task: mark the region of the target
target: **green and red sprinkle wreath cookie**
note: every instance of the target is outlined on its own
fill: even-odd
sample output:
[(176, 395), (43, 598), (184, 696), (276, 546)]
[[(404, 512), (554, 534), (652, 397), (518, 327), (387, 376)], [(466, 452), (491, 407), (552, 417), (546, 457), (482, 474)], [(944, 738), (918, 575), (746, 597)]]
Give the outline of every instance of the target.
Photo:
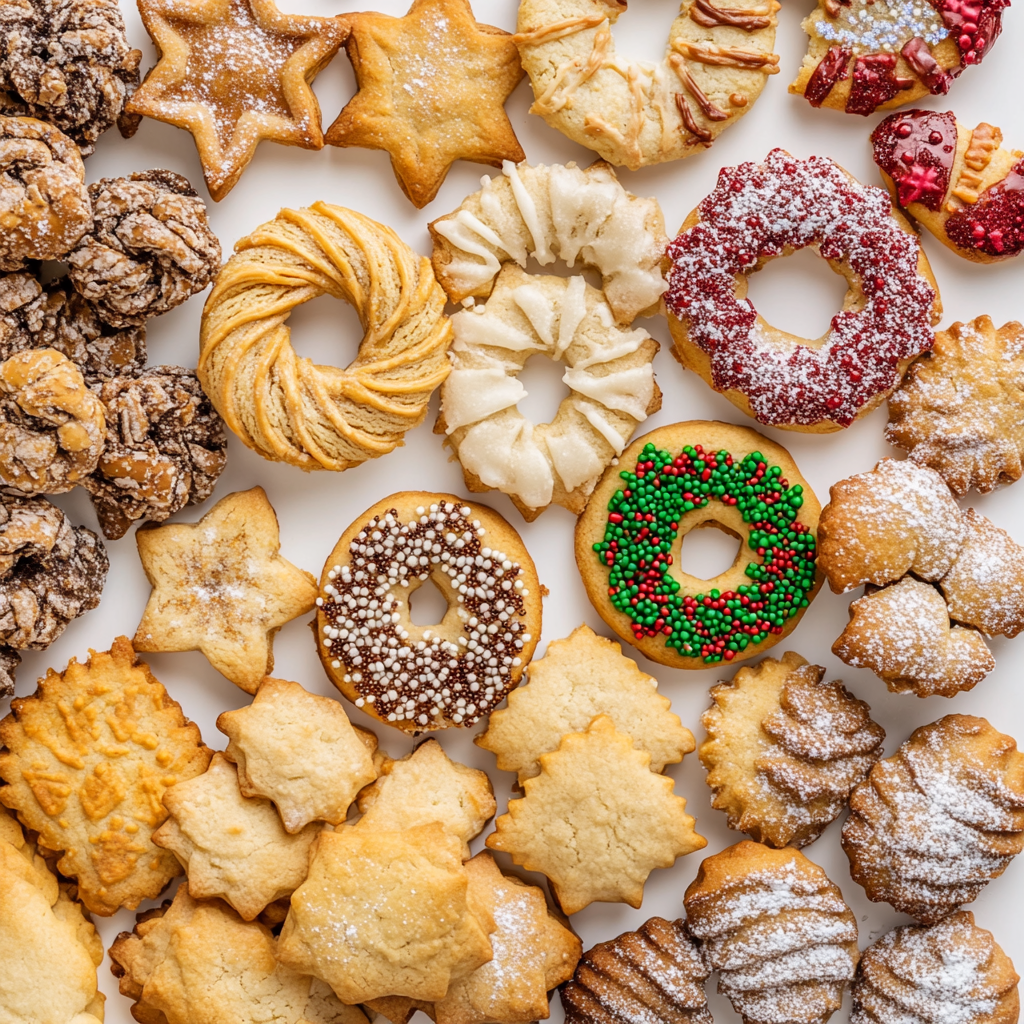
[[(600, 484), (580, 522), (591, 535), (589, 555), (593, 572), (583, 574), (591, 600), (616, 631), (654, 660), (681, 667), (702, 668), (714, 663), (743, 660), (767, 649), (792, 630), (817, 591), (816, 554), (817, 501), (786, 451), (752, 431), (723, 424), (694, 423), (665, 428), (643, 438), (623, 455), (619, 464), (633, 468), (612, 470)], [(734, 567), (710, 581), (700, 581), (672, 569), (679, 537), (704, 524), (715, 524), (742, 539)], [(577, 532), (577, 559), (586, 542)]]

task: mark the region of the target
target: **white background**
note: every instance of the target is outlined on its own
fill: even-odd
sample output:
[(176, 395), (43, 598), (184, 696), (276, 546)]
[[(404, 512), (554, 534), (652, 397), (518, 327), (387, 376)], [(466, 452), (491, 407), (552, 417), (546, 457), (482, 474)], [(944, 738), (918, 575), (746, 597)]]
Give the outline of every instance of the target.
[[(811, 9), (808, 0), (789, 0), (780, 13), (777, 46), (783, 72), (771, 78), (756, 106), (712, 147), (685, 161), (620, 175), (627, 189), (660, 199), (670, 236), (715, 182), (719, 167), (761, 157), (775, 145), (801, 156), (832, 156), (863, 181), (878, 183), (867, 135), (880, 116), (865, 119), (813, 108), (787, 91), (806, 46), (799, 20)], [(463, 162), (454, 167), (434, 204), (417, 212), (396, 185), (385, 153), (328, 147), (317, 153), (264, 142), (235, 189), (209, 212), (227, 257), (234, 242), (286, 205), (301, 206), (319, 200), (348, 205), (393, 226), (413, 248), (430, 253), (426, 222), (455, 208), (489, 169)], [(260, 483), (278, 512), (284, 556), (317, 575), (340, 533), (365, 509), (394, 490), (413, 489), (465, 492), (461, 472), (431, 432), (437, 397), (426, 422), (408, 435), (406, 448), (343, 474), (305, 474), (290, 466), (265, 461), (231, 438), (228, 465), (213, 498)], [(1024, 740), (1024, 700), (1018, 686), (1024, 641), (992, 640), (998, 668), (973, 691), (950, 699), (891, 695), (871, 672), (846, 668), (829, 650), (845, 624), (850, 596), (836, 597), (824, 588), (790, 639), (771, 653), (794, 648), (869, 702), (887, 733), (888, 755), (917, 727), (952, 711), (986, 716), (995, 726)], [(28, 653), (19, 671), (18, 695), (28, 695), (45, 669), (108, 647), (115, 635), (133, 635), (149, 591), (132, 536), (107, 544), (112, 566), (100, 608), (72, 624), (48, 652)], [(527, 525), (503, 495), (485, 497), (521, 531), (549, 591), (538, 658), (550, 640), (565, 636), (582, 621), (608, 634), (586, 597), (572, 555), (573, 517), (557, 506)], [(968, 69), (949, 95), (921, 104), (954, 111), (969, 126), (985, 119), (1002, 127), (1007, 146), (1024, 148), (1024, 116), (1018, 71), (1024, 42), (1024, 11), (1009, 10), (1004, 35), (981, 67)], [(821, 335), (841, 301), (844, 285), (821, 261), (806, 253), (775, 263), (751, 281), (751, 298), (772, 323), (807, 337)], [(988, 313), (999, 324), (1022, 316), (1023, 259), (985, 267), (959, 259), (926, 233), (923, 241), (939, 283), (946, 312), (942, 325)], [(887, 417), (884, 407), (841, 434), (819, 436), (764, 430), (787, 447), (824, 504), (831, 484), (893, 453), (881, 436)], [(109, 131), (86, 164), (89, 181), (157, 166), (184, 173), (208, 200), (192, 139), (186, 132), (146, 119), (130, 143)], [(194, 653), (148, 656), (153, 669), (216, 750), (225, 744), (213, 723), (220, 711), (245, 705), (249, 698)], [(650, 876), (642, 909), (594, 903), (571, 919), (586, 947), (637, 926), (651, 916), (680, 917), (682, 893), (697, 871), (700, 853)], [(699, 417), (756, 425), (673, 360), (664, 319), (641, 322), (663, 345), (655, 365), (665, 404), (646, 428)], [(295, 313), (290, 321), (297, 351), (319, 362), (344, 365), (353, 358), (361, 335), (354, 313), (326, 296)], [(1020, 966), (1024, 966), (1024, 931), (1019, 912), (1024, 896), (1024, 863), (1014, 863), (970, 908)], [(850, 877), (836, 822), (806, 853), (826, 869), (857, 914), (862, 948), (903, 918), (883, 904), (871, 904)], [(635, 0), (614, 30), (618, 50), (631, 58), (660, 59), (678, 0)], [(195, 366), (203, 294), (148, 326), (150, 362)], [(527, 113), (532, 93), (525, 79), (507, 105), (513, 124), (531, 162), (591, 161), (592, 155)], [(276, 636), (274, 673), (322, 694), (337, 695), (320, 667), (307, 623), (296, 619)], [(667, 669), (639, 659), (699, 741), (708, 688), (732, 670), (688, 672)], [(669, 770), (713, 853), (744, 837), (727, 829), (724, 814), (714, 809), (695, 753)], [(521, 408), (537, 421), (550, 417), (564, 391), (558, 369), (536, 356), (522, 378), (531, 392)], [(689, 570), (709, 578), (731, 563), (736, 545), (711, 529), (688, 539), (682, 559)], [(472, 745), (471, 731), (437, 735), (450, 756), (490, 772), (501, 814), (505, 809), (513, 776), (496, 771), (492, 755)], [(988, 496), (970, 495), (966, 500), (1024, 543), (1023, 483)], [(355, 89), (349, 60), (341, 53), (314, 83), (327, 127)], [(105, 962), (99, 973), (110, 1024), (128, 1024), (132, 1019)], [(477, 18), (514, 30), (516, 0), (475, 0)], [(387, 752), (401, 757), (413, 744), (399, 732), (373, 722), (345, 703), (354, 722), (374, 728)], [(292, 0), (282, 8), (322, 16), (359, 8), (352, 0)], [(87, 496), (79, 491), (55, 499), (77, 522), (98, 528)], [(144, 50), (143, 70), (154, 64), (154, 53), (136, 12), (123, 0), (130, 41)], [(95, 920), (106, 946), (135, 919), (124, 910), (113, 918)], [(715, 1021), (739, 1021), (725, 999), (711, 992)], [(403, 15), (405, 0), (375, 0), (380, 10)], [(213, 501), (174, 518), (194, 522)], [(556, 996), (551, 1020), (562, 1020)]]

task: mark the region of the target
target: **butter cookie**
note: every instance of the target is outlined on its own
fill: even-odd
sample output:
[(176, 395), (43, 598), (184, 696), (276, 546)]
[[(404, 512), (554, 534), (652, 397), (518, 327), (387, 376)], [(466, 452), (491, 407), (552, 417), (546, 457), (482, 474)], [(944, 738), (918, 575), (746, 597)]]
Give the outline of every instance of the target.
[(698, 751), (713, 793), (713, 806), (727, 812), (730, 827), (748, 833), (757, 841), (773, 847), (802, 847), (814, 842), (845, 807), (850, 793), (881, 757), (885, 731), (871, 719), (868, 705), (856, 699), (839, 681), (824, 682), (825, 669), (808, 663), (799, 655), (788, 651), (779, 661), (768, 657), (754, 666), (741, 668), (730, 681), (711, 687), (712, 706), (701, 718), (708, 735)]
[(281, 557), (278, 519), (263, 489), (258, 487), (224, 497), (199, 521), (144, 528), (135, 532), (139, 555), (153, 589), (134, 638), (138, 651), (201, 651), (218, 671), (248, 693), (255, 693), (262, 679), (273, 670), (273, 636), (282, 625), (311, 610), (317, 594), (313, 576)]
[(704, 860), (695, 879), (684, 895), (688, 929), (698, 939), (706, 967), (719, 972), (719, 991), (727, 996), (746, 1024), (774, 1024), (797, 1021), (801, 1024), (824, 1024), (841, 1005), (845, 987), (853, 980), (859, 956), (856, 919), (837, 886), (829, 880), (824, 871), (794, 848), (776, 850), (746, 840)]
[(527, 670), (527, 683), (510, 692), (507, 707), (491, 714), (487, 730), (474, 741), (496, 755), (499, 770), (518, 772), (519, 785), (541, 773), (539, 755), (557, 750), (565, 734), (583, 732), (596, 715), (608, 715), (619, 732), (631, 735), (635, 747), (651, 755), (650, 770), (660, 774), (667, 764), (678, 763), (696, 747), (693, 735), (670, 710), (671, 701), (657, 692), (657, 680), (643, 672), (634, 661), (622, 654), (620, 645), (594, 633), (587, 625), (581, 625), (567, 638), (550, 642), (543, 658), (533, 661)]
[(368, 1024), (360, 1007), (342, 1005), (325, 983), (288, 969), (275, 958), (278, 943), (269, 929), (258, 922), (245, 922), (221, 900), (194, 900), (185, 885), (180, 886), (172, 902), (140, 915), (133, 931), (120, 933), (110, 949), (112, 971), (119, 980), (120, 993), (133, 1001), (132, 1016), (146, 1024), (224, 1024), (228, 1021), (247, 1022), (272, 1021), (276, 1024)]
[(461, 841), (463, 860), (470, 858), (469, 841), (479, 835), (497, 809), (492, 786), (486, 773), (451, 760), (437, 741), (431, 739), (423, 742), (411, 753), (398, 761), (385, 756), (379, 764), (379, 778), (358, 795), (358, 806), (362, 816), (354, 827), (382, 831), (403, 831), (433, 822), (440, 823), (446, 831)]
[(286, 832), (272, 802), (262, 797), (246, 797), (241, 793), (236, 766), (217, 752), (204, 774), (170, 787), (164, 792), (163, 802), (170, 816), (153, 835), (153, 843), (175, 854), (188, 876), (189, 893), (197, 899), (220, 896), (248, 922), (256, 918), (269, 904), (292, 893), (307, 877), (310, 848), (324, 825), (311, 822), (295, 835)]
[(545, 874), (564, 913), (573, 914), (594, 902), (623, 902), (635, 908), (641, 906), (644, 884), (652, 869), (671, 867), (677, 858), (704, 847), (708, 842), (694, 831), (694, 818), (685, 812), (686, 800), (673, 794), (673, 779), (650, 771), (651, 754), (635, 748), (632, 738), (618, 730), (609, 715), (597, 715), (584, 732), (567, 734), (556, 751), (539, 755), (540, 774), (524, 781), (525, 798), (509, 801), (508, 812), (495, 821), (495, 831), (486, 840), (487, 847), (510, 854), (517, 865)]
[(656, 917), (648, 920), (638, 930), (625, 933), (610, 941), (600, 943), (584, 954), (571, 981), (562, 987), (560, 994), (567, 1024), (618, 1024), (621, 1020), (638, 1021), (655, 1020), (669, 1024), (713, 1024), (704, 985), (711, 972), (703, 962), (698, 948), (682, 920), (671, 922)]
[(1016, 1024), (1019, 1017), (1018, 977), (1012, 963), (989, 932), (976, 926), (972, 913), (959, 910), (930, 927), (903, 925), (888, 932), (863, 952), (853, 986), (853, 1008), (849, 1024)]
[(224, 755), (237, 765), (239, 789), (246, 798), (262, 797), (274, 802), (288, 833), (300, 833), (310, 822), (323, 821), (336, 826), (344, 822), (358, 793), (378, 776), (372, 751), (353, 727), (339, 701), (310, 693), (297, 683), (268, 677), (263, 680), (249, 706), (220, 714), (216, 727), (230, 739)]
[(152, 834), (169, 816), (161, 797), (169, 787), (204, 773), (212, 754), (202, 743), (198, 728), (184, 717), (180, 707), (136, 655), (128, 638), (120, 637), (108, 652), (92, 652), (84, 665), (73, 659), (62, 674), (49, 669), (33, 696), (13, 700), (10, 714), (0, 722), (0, 740), (6, 749), (0, 756), (0, 802), (15, 811), (26, 826), (39, 833), (41, 844), (62, 854), (56, 866), (62, 874), (77, 879), (79, 897), (91, 912), (109, 917), (121, 907), (133, 909), (143, 900), (155, 898), (181, 870), (175, 856), (151, 843)]
[(929, 925), (977, 897), (990, 880), (999, 876), (1024, 845), (1024, 758), (1013, 739), (995, 730), (985, 719), (952, 714), (915, 731), (893, 756), (878, 763), (851, 795), (849, 816), (843, 827), (842, 845), (850, 861), (852, 875), (873, 902), (885, 902)]
[(443, 1000), (452, 982), (471, 973), (494, 957), (488, 937), (496, 925), (488, 910), (469, 896), (469, 875), (461, 860), (461, 843), (436, 822), (397, 833), (341, 826), (338, 831), (322, 831), (312, 851), (307, 881), (294, 892), (278, 945), (278, 959), (287, 967), (325, 980), (344, 1003), (353, 1004), (390, 995), (428, 1001)]
[(1002, 485), (1021, 479), (1024, 448), (1024, 326), (1012, 321), (997, 329), (990, 317), (982, 315), (969, 323), (954, 323), (948, 330), (936, 332), (933, 350), (913, 363), (900, 388), (890, 396), (886, 441), (905, 450), (910, 460), (937, 470), (956, 497), (961, 497), (972, 487), (985, 494)]

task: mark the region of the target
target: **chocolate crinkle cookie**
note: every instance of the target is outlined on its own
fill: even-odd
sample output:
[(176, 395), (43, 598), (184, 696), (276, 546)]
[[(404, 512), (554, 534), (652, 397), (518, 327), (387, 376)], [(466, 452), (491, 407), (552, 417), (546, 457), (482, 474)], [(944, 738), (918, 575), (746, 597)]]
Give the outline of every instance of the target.
[(14, 671), (20, 659), (17, 650), (41, 650), (49, 646), (73, 619), (98, 605), (109, 566), (108, 558), (102, 543), (91, 530), (74, 526), (63, 512), (44, 498), (22, 496), (0, 490), (0, 697), (13, 693)]
[(150, 170), (122, 178), (103, 179), (89, 186), (95, 222), (68, 257), (70, 280), (78, 291), (93, 304), (99, 316), (117, 329), (141, 325), (149, 318), (169, 311), (205, 287), (220, 267), (221, 247), (209, 224), (205, 204), (185, 178), (168, 170)]
[(107, 423), (107, 443), (96, 471), (82, 483), (92, 497), (104, 535), (112, 540), (122, 537), (135, 520), (146, 519), (160, 523), (186, 505), (202, 502), (211, 494), (226, 461), (227, 440), (224, 425), (204, 393), (194, 371), (176, 366), (157, 366), (136, 377), (118, 377), (92, 387), (105, 406)]
[(16, 353), (29, 349), (48, 347), (56, 349), (78, 365), (87, 383), (91, 384), (114, 376), (133, 375), (142, 371), (146, 361), (145, 327), (134, 327), (118, 330), (103, 322), (90, 303), (59, 279), (44, 287), (33, 273), (27, 270), (0, 276), (0, 360), (5, 360)]
[(51, 123), (67, 134), (79, 146), (84, 157), (92, 153), (99, 135), (120, 120), (123, 134), (130, 135), (139, 122), (122, 114), (124, 105), (138, 83), (141, 51), (130, 47), (117, 0), (4, 0), (0, 5), (0, 34), (5, 41), (0, 56), (0, 105), (8, 114), (26, 114)]

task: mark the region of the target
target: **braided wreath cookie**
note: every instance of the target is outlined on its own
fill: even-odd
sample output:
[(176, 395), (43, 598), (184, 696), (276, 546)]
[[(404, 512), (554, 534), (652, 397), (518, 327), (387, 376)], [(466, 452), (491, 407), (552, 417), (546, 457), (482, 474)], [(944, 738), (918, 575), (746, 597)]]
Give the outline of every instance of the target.
[[(351, 210), (320, 202), (308, 208), (283, 211), (236, 244), (235, 252), (218, 275), (203, 311), (198, 372), (203, 388), (227, 424), (245, 444), (269, 460), (288, 462), (305, 470), (343, 470), (388, 453), (402, 444), (405, 432), (423, 421), (431, 394), (450, 372), (446, 355), (451, 339), (451, 325), (444, 313), (445, 296), (434, 277), (429, 260), (418, 256), (389, 228)], [(295, 307), (325, 293), (345, 300), (356, 308), (365, 331), (357, 358), (345, 369), (319, 365), (294, 353), (286, 320)]]
[[(517, 686), (541, 636), (542, 591), (532, 559), (517, 532), (493, 510), (448, 494), (402, 492), (379, 501), (348, 527), (327, 559), (320, 583), (316, 629), (318, 652), (328, 676), (343, 695), (368, 714), (405, 732), (418, 733), (455, 726), (470, 727), (487, 715)], [(410, 596), (430, 579), (449, 603), (440, 624), (424, 628), (413, 623), (409, 614)]]
[(968, 260), (986, 263), (1012, 258), (1024, 250), (1024, 152), (1002, 148), (1002, 130), (983, 121), (972, 129), (958, 122), (953, 113), (916, 109), (888, 116), (872, 132), (873, 155), (885, 183), (897, 204), (945, 245)]
[(709, 146), (719, 134), (751, 108), (770, 75), (778, 72), (779, 57), (773, 53), (779, 3), (775, 0), (727, 0), (729, 6), (718, 6), (710, 0), (683, 0), (678, 16), (670, 27), (666, 57), (658, 64), (646, 61), (629, 62), (616, 53), (611, 27), (627, 9), (626, 0), (523, 0), (519, 8), (517, 41), (524, 69), (530, 77), (535, 97), (531, 110), (570, 139), (599, 153), (606, 161), (635, 170), (643, 166), (684, 158)]
[[(702, 669), (713, 663), (740, 661), (762, 654), (792, 632), (823, 581), (816, 568), (816, 536), (821, 506), (787, 450), (752, 430), (719, 422), (691, 421), (660, 428), (636, 440), (599, 482), (576, 526), (575, 553), (589, 599), (608, 626), (652, 660), (675, 668)], [(741, 541), (734, 565), (713, 579), (704, 581), (675, 568), (684, 537), (693, 529), (716, 527)]]
[(980, 63), (1000, 33), (1002, 10), (1010, 5), (1010, 0), (821, 0), (802, 25), (811, 42), (796, 80), (790, 85), (790, 92), (804, 96), (814, 107), (825, 107), (866, 116), (879, 109), (890, 109), (932, 94), (943, 96), (968, 65)]
[[(767, 425), (816, 434), (840, 430), (874, 409), (896, 389), (913, 359), (931, 348), (942, 309), (937, 286), (916, 234), (880, 188), (862, 185), (831, 159), (815, 156), (802, 161), (777, 148), (760, 164), (751, 162), (721, 169), (715, 190), (689, 215), (669, 249), (668, 289), (664, 301), (678, 359), (744, 412)], [(833, 316), (828, 333), (816, 340), (800, 338), (767, 324), (747, 297), (747, 277), (771, 260), (805, 248), (816, 252), (848, 283), (842, 311)]]

